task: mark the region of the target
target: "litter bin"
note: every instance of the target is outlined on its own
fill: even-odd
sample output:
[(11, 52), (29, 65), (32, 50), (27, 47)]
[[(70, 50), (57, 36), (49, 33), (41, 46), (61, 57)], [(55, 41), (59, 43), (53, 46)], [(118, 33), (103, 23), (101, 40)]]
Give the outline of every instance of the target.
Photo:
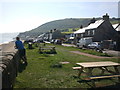
[(28, 44), (28, 49), (33, 49), (32, 44), (30, 41)]

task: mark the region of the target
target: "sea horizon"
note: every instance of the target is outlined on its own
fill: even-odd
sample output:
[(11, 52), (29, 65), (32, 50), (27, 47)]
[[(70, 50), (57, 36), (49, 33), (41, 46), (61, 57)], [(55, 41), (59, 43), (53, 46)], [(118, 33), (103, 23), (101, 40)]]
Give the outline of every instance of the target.
[(11, 33), (7, 32), (9, 33), (0, 33), (0, 44), (8, 43), (12, 41), (16, 41), (15, 40), (14, 38), (18, 36), (19, 32), (9, 32)]

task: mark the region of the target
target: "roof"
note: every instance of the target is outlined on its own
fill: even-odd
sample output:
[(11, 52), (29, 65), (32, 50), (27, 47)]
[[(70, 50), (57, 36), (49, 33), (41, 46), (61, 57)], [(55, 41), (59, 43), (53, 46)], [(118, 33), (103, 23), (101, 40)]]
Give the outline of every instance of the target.
[(105, 20), (98, 20), (94, 23), (92, 23), (86, 28), (88, 29), (92, 29), (96, 28), (101, 25), (104, 21)]
[(112, 25), (113, 27), (116, 31), (120, 31), (120, 24), (114, 24)]
[(38, 36), (39, 38), (44, 36), (46, 34), (44, 33)]
[(80, 33), (84, 33), (87, 27), (85, 27), (83, 28), (78, 30), (73, 33), (75, 34)]
[(90, 23), (92, 24), (88, 25), (88, 27), (84, 27), (84, 28), (77, 30), (79, 31), (74, 32), (74, 34), (80, 33), (84, 33), (86, 31), (84, 30), (90, 29), (94, 29), (101, 25), (104, 21), (105, 20), (98, 20), (94, 23)]

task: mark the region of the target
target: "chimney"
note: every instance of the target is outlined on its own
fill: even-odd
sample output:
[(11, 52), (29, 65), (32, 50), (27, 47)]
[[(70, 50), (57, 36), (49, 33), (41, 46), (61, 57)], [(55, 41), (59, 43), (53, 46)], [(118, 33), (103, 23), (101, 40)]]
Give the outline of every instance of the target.
[(108, 21), (109, 20), (109, 16), (106, 12), (106, 15), (103, 15), (103, 20)]
[(96, 19), (94, 17), (90, 20), (90, 22), (88, 25), (92, 24), (91, 23), (95, 23)]
[(81, 25), (80, 28), (81, 29), (84, 27)]
[(95, 23), (96, 19), (93, 17), (90, 22), (91, 23)]
[(52, 31), (54, 30), (50, 30), (50, 33), (54, 32)]
[(56, 30), (57, 29), (54, 29), (54, 33)]

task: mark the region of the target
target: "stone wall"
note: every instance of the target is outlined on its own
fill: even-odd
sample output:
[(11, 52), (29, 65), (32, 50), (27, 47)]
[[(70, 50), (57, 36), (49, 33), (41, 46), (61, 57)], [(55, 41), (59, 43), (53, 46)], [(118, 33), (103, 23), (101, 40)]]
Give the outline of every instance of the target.
[[(1, 49), (0, 54), (0, 82), (1, 80), (0, 85), (0, 89), (5, 88), (12, 88), (14, 84), (16, 76), (17, 76), (19, 64), (20, 58), (18, 54), (18, 51), (15, 49), (10, 47), (11, 49), (12, 50), (8, 49), (4, 50)], [(13, 47), (14, 47), (14, 43), (12, 46)], [(10, 46), (9, 44), (6, 46)]]

